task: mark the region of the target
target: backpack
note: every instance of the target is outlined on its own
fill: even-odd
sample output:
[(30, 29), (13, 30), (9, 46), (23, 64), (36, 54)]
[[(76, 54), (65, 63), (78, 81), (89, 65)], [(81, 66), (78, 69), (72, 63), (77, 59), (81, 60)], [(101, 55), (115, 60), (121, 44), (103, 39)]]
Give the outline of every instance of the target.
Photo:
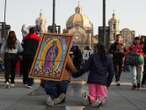
[(127, 56), (126, 60), (126, 64), (129, 65), (134, 65), (134, 66), (143, 64), (144, 62), (144, 57), (141, 55), (135, 54), (137, 53), (130, 52)]

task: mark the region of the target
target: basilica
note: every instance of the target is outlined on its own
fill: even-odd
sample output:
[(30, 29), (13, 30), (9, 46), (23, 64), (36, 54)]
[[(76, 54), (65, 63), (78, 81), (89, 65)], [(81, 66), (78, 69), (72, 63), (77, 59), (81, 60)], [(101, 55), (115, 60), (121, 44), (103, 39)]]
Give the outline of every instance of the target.
[[(84, 14), (83, 10), (80, 5), (79, 2), (78, 4), (75, 8), (75, 12), (70, 16), (68, 18), (66, 22), (66, 26), (63, 30), (64, 35), (65, 34), (69, 34), (73, 36), (73, 44), (78, 45), (82, 52), (84, 49), (84, 48), (88, 46), (91, 49), (93, 49), (94, 45), (98, 43), (100, 39), (99, 38), (99, 33), (95, 35), (94, 36), (93, 28), (93, 24), (89, 17)], [(108, 42), (107, 42), (109, 45), (115, 41), (115, 37), (117, 34), (121, 34), (123, 38), (123, 41), (127, 47), (128, 46), (131, 45), (133, 37), (135, 36), (135, 31), (131, 30), (127, 28), (125, 28), (121, 30), (119, 28), (119, 19), (115, 14), (115, 12), (113, 12), (112, 16), (109, 20), (108, 22), (108, 26), (109, 32), (107, 36)], [(49, 32), (48, 30), (47, 32), (46, 19), (42, 14), (42, 12), (40, 12), (39, 17), (38, 16), (35, 22), (35, 26), (38, 32), (43, 33)]]
[(84, 14), (82, 9), (79, 4), (78, 5), (75, 9), (75, 13), (69, 17), (66, 23), (66, 29), (64, 29), (64, 32), (69, 34), (73, 35), (73, 42), (77, 44), (75, 45), (78, 45), (82, 51), (86, 46), (87, 46), (91, 48), (92, 48), (95, 43), (97, 43), (97, 39), (93, 34), (93, 24), (88, 17), (89, 16), (87, 16)]

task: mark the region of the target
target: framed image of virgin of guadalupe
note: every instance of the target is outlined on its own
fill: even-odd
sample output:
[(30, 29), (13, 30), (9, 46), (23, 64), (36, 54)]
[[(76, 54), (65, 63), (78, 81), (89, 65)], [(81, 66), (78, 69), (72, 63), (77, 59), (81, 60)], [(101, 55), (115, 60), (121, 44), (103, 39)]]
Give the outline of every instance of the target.
[(62, 75), (65, 68), (67, 56), (69, 53), (71, 46), (72, 38), (73, 37), (69, 35), (55, 34), (44, 34), (42, 38), (42, 40), (37, 49), (37, 50), (31, 69), (29, 75), (30, 77), (43, 79), (48, 80), (54, 80), (58, 81), (61, 80)]

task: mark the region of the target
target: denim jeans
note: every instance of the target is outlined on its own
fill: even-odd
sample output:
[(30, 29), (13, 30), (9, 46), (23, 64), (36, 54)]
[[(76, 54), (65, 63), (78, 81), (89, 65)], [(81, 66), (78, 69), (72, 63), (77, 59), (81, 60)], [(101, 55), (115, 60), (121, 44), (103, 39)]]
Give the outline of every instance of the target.
[(135, 66), (129, 65), (129, 68), (132, 80), (132, 84), (135, 85), (140, 84), (141, 86), (143, 75), (143, 65), (137, 66)]
[(66, 94), (67, 89), (69, 82), (70, 81), (65, 80), (67, 81), (45, 81), (44, 88), (46, 93), (52, 97), (52, 98), (56, 98), (62, 93)]

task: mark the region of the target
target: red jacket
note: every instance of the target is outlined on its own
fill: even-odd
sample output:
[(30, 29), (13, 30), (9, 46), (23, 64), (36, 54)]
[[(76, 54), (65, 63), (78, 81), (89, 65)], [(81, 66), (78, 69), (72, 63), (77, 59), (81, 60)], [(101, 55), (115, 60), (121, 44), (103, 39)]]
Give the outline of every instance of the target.
[(143, 45), (141, 44), (133, 45), (135, 44), (131, 45), (129, 48), (129, 51), (132, 51), (139, 55), (144, 55), (143, 49)]
[(41, 40), (41, 38), (35, 33), (33, 34), (29, 34), (26, 36), (25, 36), (23, 40), (29, 39), (33, 39), (37, 41), (38, 42), (42, 41)]
[(24, 57), (25, 55), (34, 57), (39, 43), (41, 40), (41, 39), (38, 35), (34, 33), (35, 34), (29, 34), (25, 37), (24, 37), (22, 45), (24, 50), (23, 53)]

